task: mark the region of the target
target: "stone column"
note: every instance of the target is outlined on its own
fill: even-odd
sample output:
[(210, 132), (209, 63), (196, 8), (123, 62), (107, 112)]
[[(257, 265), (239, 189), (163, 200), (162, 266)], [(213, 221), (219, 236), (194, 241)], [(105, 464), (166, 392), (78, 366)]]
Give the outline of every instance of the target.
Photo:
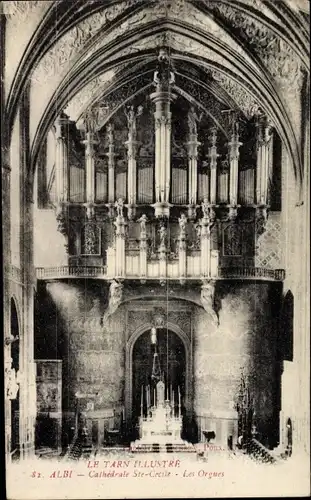
[(106, 154), (108, 158), (108, 204), (114, 204), (115, 200), (115, 156), (114, 133), (114, 129), (113, 124), (109, 123), (107, 127), (108, 145), (108, 151)]
[(69, 201), (69, 180), (68, 157), (68, 146), (67, 142), (68, 132), (68, 127), (70, 122), (69, 118), (66, 114), (62, 112), (55, 122), (56, 142), (56, 154), (55, 171), (56, 193), (56, 199), (58, 204)]
[(239, 148), (242, 144), (239, 140), (238, 123), (234, 117), (233, 122), (231, 140), (228, 145), (229, 147), (230, 176), (230, 189), (229, 193), (230, 209), (230, 217), (234, 218), (237, 214), (238, 183), (239, 167)]
[(156, 217), (169, 217), (170, 169), (171, 171), (171, 120), (170, 103), (176, 96), (172, 93), (171, 88), (174, 81), (174, 74), (170, 69), (169, 59), (167, 53), (163, 50), (163, 54), (158, 58), (159, 62), (158, 69), (154, 75), (154, 81), (156, 85), (156, 91), (150, 95), (151, 100), (155, 103), (156, 110), (154, 114), (155, 120), (155, 184), (156, 202), (154, 206)]
[(270, 157), (272, 153), (271, 149), (271, 145), (270, 141), (272, 141), (271, 128), (268, 124), (266, 116), (260, 116), (257, 123), (257, 153), (256, 176), (256, 204), (260, 206), (266, 206), (267, 204), (269, 173), (269, 169)]
[(20, 346), (20, 433), (21, 457), (25, 457), (32, 456), (34, 452), (36, 405), (36, 369), (34, 361), (34, 304), (35, 274), (33, 248), (33, 180), (29, 175), (28, 167), (29, 165), (29, 88), (27, 88), (24, 93), (21, 104), (20, 115), (20, 149), (21, 187), (20, 217), (21, 223), (21, 238), (20, 243), (22, 279), (24, 284), (23, 291), (23, 302), (22, 307), (23, 313), (23, 327), (21, 331)]
[(217, 159), (219, 156), (217, 153), (217, 148), (216, 144), (217, 140), (217, 128), (213, 127), (211, 130), (211, 134), (209, 138), (211, 145), (209, 149), (210, 167), (210, 204), (215, 205), (217, 198)]

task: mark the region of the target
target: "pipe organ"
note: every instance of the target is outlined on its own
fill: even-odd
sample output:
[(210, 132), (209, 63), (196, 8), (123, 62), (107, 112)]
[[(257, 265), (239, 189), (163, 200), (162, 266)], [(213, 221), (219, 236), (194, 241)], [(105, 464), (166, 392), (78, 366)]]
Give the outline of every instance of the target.
[[(239, 126), (239, 118), (235, 112), (230, 112), (226, 134), (212, 123), (208, 116), (198, 112), (193, 103), (179, 103), (178, 99), (187, 99), (174, 93), (175, 77), (167, 52), (161, 50), (153, 80), (156, 90), (148, 96), (151, 106), (142, 105), (138, 98), (118, 111), (118, 119), (112, 118), (98, 131), (94, 122), (86, 123), (83, 152), (76, 153), (77, 160), (69, 153), (73, 143), (67, 140), (70, 121), (63, 113), (56, 121), (55, 193), (58, 206), (75, 207), (75, 221), (79, 219), (77, 206), (86, 206), (86, 211), (81, 215), (84, 225), (75, 222), (74, 235), (79, 244), (74, 241), (69, 247), (83, 255), (99, 256), (107, 264), (110, 275), (139, 277), (142, 281), (153, 276), (163, 280), (173, 276), (183, 281), (190, 275), (210, 279), (215, 277), (221, 264), (221, 241), (228, 241), (221, 236), (224, 221), (237, 227), (244, 216), (245, 210), (253, 210), (254, 218), (267, 212), (273, 172), (273, 138), (267, 117), (259, 116), (255, 126), (247, 131)], [(110, 223), (112, 237), (106, 242), (99, 243), (105, 221)], [(63, 213), (64, 222), (68, 219), (68, 211)], [(57, 216), (60, 221), (62, 209), (58, 209)], [(247, 148), (252, 148), (252, 154), (248, 155)], [(225, 255), (233, 255), (226, 249)], [(230, 243), (222, 243), (226, 248)]]

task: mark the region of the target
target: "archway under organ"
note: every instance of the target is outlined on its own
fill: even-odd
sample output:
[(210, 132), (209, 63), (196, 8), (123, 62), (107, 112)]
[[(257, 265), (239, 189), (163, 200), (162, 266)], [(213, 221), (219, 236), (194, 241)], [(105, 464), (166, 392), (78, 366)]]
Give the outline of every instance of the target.
[[(165, 329), (157, 329), (157, 345), (151, 344), (151, 335), (149, 330), (141, 334), (134, 344), (132, 364), (133, 369), (132, 376), (132, 423), (134, 427), (138, 423), (138, 419), (141, 414), (141, 405), (143, 400), (143, 410), (146, 411), (146, 388), (150, 386), (150, 392), (151, 404), (153, 404), (156, 387), (159, 378), (153, 376), (156, 367), (156, 374), (162, 377), (165, 384), (165, 398), (174, 399), (176, 413), (178, 410), (178, 390), (180, 391), (181, 407), (181, 411), (183, 412), (186, 395), (186, 386), (187, 368), (186, 353), (184, 344), (180, 337), (173, 331)], [(158, 361), (154, 368), (154, 354), (156, 351), (158, 355)]]

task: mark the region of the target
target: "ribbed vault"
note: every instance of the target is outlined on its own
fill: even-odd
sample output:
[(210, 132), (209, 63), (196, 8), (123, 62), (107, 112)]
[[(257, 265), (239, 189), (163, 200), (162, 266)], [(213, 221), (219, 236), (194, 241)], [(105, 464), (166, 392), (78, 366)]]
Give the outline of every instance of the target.
[[(302, 141), (299, 119), (301, 108), (301, 91), (307, 81), (308, 63), (308, 28), (305, 11), (291, 8), (290, 2), (275, 2), (268, 0), (215, 1), (211, 0), (131, 0), (115, 2), (95, 0), (91, 2), (70, 2), (66, 1), (48, 2), (10, 2), (11, 7), (6, 9), (7, 42), (8, 56), (13, 61), (6, 80), (6, 122), (11, 130), (22, 90), (28, 79), (30, 91), (30, 131), (31, 145), (30, 174), (32, 178), (41, 144), (59, 112), (65, 108), (71, 119), (81, 124), (83, 115), (91, 108), (98, 106), (105, 110), (101, 126), (125, 103), (151, 85), (159, 48), (164, 45), (168, 47), (176, 76), (176, 85), (179, 93), (195, 104), (211, 117), (226, 136), (226, 117), (223, 111), (234, 108), (249, 120), (261, 108), (274, 124), (291, 155), (296, 174), (301, 177), (301, 155)], [(23, 30), (19, 45), (14, 48), (14, 58), (8, 36), (17, 28)]]

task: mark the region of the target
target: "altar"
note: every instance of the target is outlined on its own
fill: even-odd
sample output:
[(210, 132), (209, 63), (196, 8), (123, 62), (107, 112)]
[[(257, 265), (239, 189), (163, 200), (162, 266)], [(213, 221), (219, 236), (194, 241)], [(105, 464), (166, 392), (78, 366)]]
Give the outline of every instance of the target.
[(139, 439), (132, 445), (136, 447), (147, 446), (151, 446), (155, 444), (164, 445), (170, 444), (175, 445), (188, 445), (181, 437), (182, 431), (181, 398), (178, 390), (178, 408), (176, 413), (175, 409), (174, 392), (171, 396), (172, 400), (164, 397), (165, 393), (165, 385), (163, 381), (159, 381), (154, 392), (153, 405), (150, 404), (150, 392), (147, 392), (146, 416), (143, 412), (144, 405), (142, 396), (141, 415), (139, 419)]

